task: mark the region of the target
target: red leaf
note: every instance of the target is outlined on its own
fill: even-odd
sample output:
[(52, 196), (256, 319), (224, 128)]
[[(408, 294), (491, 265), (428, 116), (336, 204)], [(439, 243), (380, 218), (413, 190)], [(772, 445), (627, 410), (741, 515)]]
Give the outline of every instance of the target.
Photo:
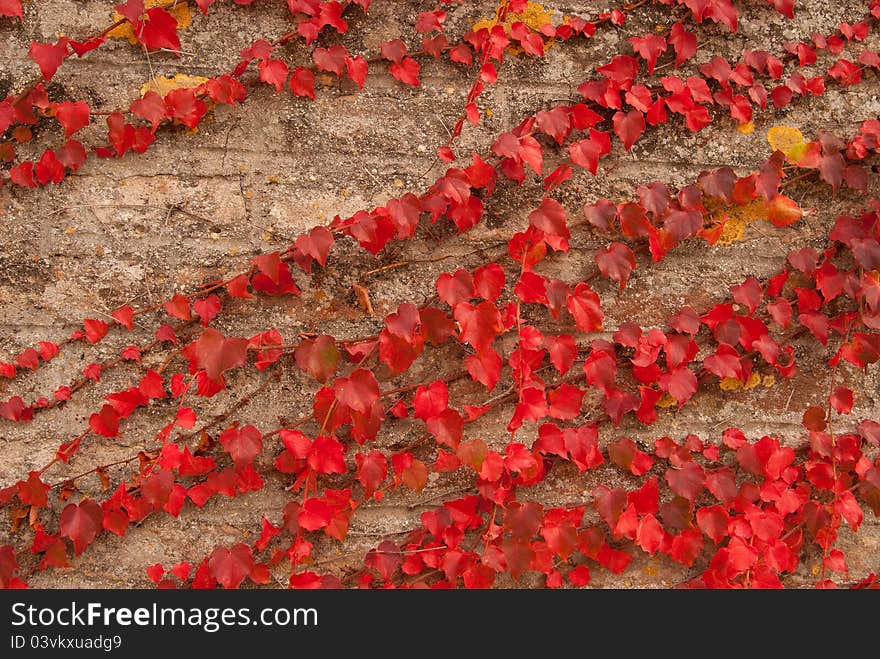
[(802, 419), (802, 423), (806, 429), (813, 431), (820, 432), (824, 431), (826, 427), (826, 414), (824, 409), (816, 406), (810, 406), (803, 414)]
[(571, 122), (570, 115), (566, 108), (562, 107), (556, 107), (549, 111), (539, 111), (536, 116), (537, 125), (541, 130), (555, 139), (559, 145), (562, 145), (564, 138), (571, 132)]
[(262, 450), (262, 436), (259, 430), (252, 425), (247, 425), (241, 428), (234, 427), (226, 430), (220, 435), (219, 440), (224, 449), (230, 454), (237, 468), (241, 468), (252, 463)]
[(134, 311), (131, 306), (126, 304), (113, 311), (111, 315), (115, 321), (130, 330), (133, 326)]
[(299, 96), (303, 96), (315, 99), (315, 93), (314, 89), (315, 83), (315, 75), (311, 70), (301, 67), (297, 67), (290, 78), (289, 85), (293, 94)]
[(634, 50), (647, 62), (649, 74), (653, 73), (658, 57), (666, 50), (667, 46), (666, 39), (658, 35), (648, 34), (643, 37), (633, 37), (628, 40), (633, 46)]
[(405, 57), (400, 63), (392, 63), (389, 69), (393, 77), (402, 82), (414, 86), (419, 86), (419, 78), (420, 66), (417, 61), (409, 57)]
[[(325, 227), (321, 226), (316, 226), (307, 234), (302, 234), (298, 236), (295, 244), (296, 249), (304, 255), (317, 261), (322, 267), (326, 265), (326, 261), (330, 251), (335, 242), (331, 231)], [(304, 268), (309, 273), (311, 268)]]
[(66, 138), (89, 124), (89, 120), (90, 110), (88, 105), (82, 101), (72, 102), (66, 101), (59, 104), (56, 108), (56, 119), (64, 126)]
[(215, 548), (207, 562), (212, 576), (226, 589), (237, 589), (252, 570), (254, 566), (252, 550), (248, 545), (241, 543), (229, 549), (222, 547)]
[(295, 352), (295, 358), (298, 366), (320, 382), (324, 383), (335, 374), (340, 356), (340, 353), (332, 336), (322, 335), (313, 340), (307, 338), (298, 346)]
[(93, 413), (90, 418), (89, 423), (90, 428), (95, 432), (106, 437), (114, 437), (118, 436), (120, 415), (112, 405), (105, 404), (99, 413)]
[(543, 200), (539, 208), (531, 212), (529, 216), (529, 222), (531, 226), (547, 234), (564, 238), (568, 238), (570, 235), (569, 230), (566, 224), (566, 210), (555, 200), (546, 196)]
[(47, 493), (51, 488), (40, 479), (40, 472), (34, 471), (30, 471), (27, 481), (20, 481), (16, 484), (18, 496), (22, 503), (40, 508), (48, 505), (48, 500)]
[(624, 243), (614, 242), (605, 249), (597, 252), (594, 257), (597, 265), (602, 275), (618, 282), (621, 290), (625, 289), (629, 277), (636, 264), (633, 251)]
[(286, 64), (280, 60), (269, 59), (267, 60), (261, 60), (258, 64), (258, 68), (261, 81), (271, 85), (275, 85), (276, 93), (280, 93), (287, 80), (289, 70)]
[(422, 462), (414, 458), (411, 453), (405, 452), (392, 455), (392, 465), (395, 475), (395, 484), (402, 483), (417, 492), (421, 492), (427, 483), (428, 471), (427, 466)]
[(644, 115), (641, 111), (634, 109), (626, 113), (620, 111), (615, 113), (613, 117), (613, 123), (615, 134), (620, 138), (624, 145), (624, 149), (628, 151), (644, 132), (646, 127)]
[(399, 546), (390, 540), (385, 540), (379, 544), (377, 548), (368, 552), (365, 557), (364, 562), (366, 566), (376, 570), (383, 579), (388, 582), (401, 564), (403, 559), (403, 555)]
[(703, 468), (693, 462), (686, 462), (678, 468), (672, 467), (666, 471), (665, 478), (671, 489), (674, 493), (687, 499), (690, 501), (694, 501), (703, 489), (705, 480), (705, 474)]
[(695, 35), (685, 30), (680, 22), (676, 22), (671, 29), (668, 41), (673, 47), (676, 53), (675, 67), (679, 66), (685, 61), (695, 54), (697, 47), (697, 39)]
[(146, 20), (140, 20), (136, 23), (134, 31), (141, 43), (149, 50), (168, 49), (177, 53), (180, 49), (180, 44), (177, 32), (177, 19), (162, 7), (154, 7), (146, 11)]
[(629, 438), (623, 437), (617, 441), (608, 444), (609, 459), (615, 464), (637, 476), (643, 475), (649, 471), (653, 464), (653, 459), (647, 454), (639, 449), (635, 443)]
[(166, 114), (170, 118), (176, 120), (188, 128), (195, 128), (207, 111), (207, 107), (203, 100), (197, 96), (193, 88), (179, 88), (170, 90), (165, 97)]
[(474, 355), (470, 355), (466, 358), (465, 363), (466, 368), (472, 379), (482, 384), (490, 391), (492, 391), (500, 378), (500, 372), (503, 362), (501, 358), (495, 350), (491, 348), (485, 348)]
[(697, 380), (695, 375), (686, 367), (680, 367), (678, 368), (670, 369), (669, 372), (661, 374), (658, 382), (663, 390), (667, 392), (673, 398), (681, 404), (690, 399), (696, 391), (697, 387)]
[(636, 534), (636, 543), (646, 552), (653, 555), (659, 550), (663, 542), (665, 532), (660, 524), (656, 519), (653, 514), (648, 514), (639, 520), (638, 528)]
[(160, 123), (168, 117), (168, 109), (162, 96), (150, 89), (143, 97), (132, 102), (130, 109), (132, 113), (150, 122), (154, 133)]
[(0, 15), (10, 17), (17, 17), (21, 20), (23, 17), (21, 0), (0, 0)]
[(567, 307), (575, 320), (579, 329), (586, 332), (601, 332), (604, 316), (598, 295), (585, 283), (581, 282), (577, 284), (573, 293), (568, 296)]
[(32, 42), (29, 49), (29, 55), (34, 62), (38, 65), (45, 81), (50, 81), (64, 60), (68, 55), (67, 39), (62, 37), (55, 43), (44, 43)]
[(343, 405), (362, 414), (368, 414), (379, 399), (379, 387), (375, 377), (371, 371), (362, 368), (356, 370), (347, 378), (336, 378), (333, 386), (335, 395), (338, 401)]
[(589, 139), (579, 141), (571, 144), (569, 148), (570, 157), (574, 164), (588, 169), (594, 175), (596, 174), (599, 160), (603, 155), (609, 154), (611, 150), (609, 134), (601, 131), (597, 131), (591, 128)]
[(204, 370), (208, 378), (217, 382), (225, 371), (245, 363), (248, 340), (243, 338), (227, 338), (213, 328), (205, 328), (198, 340), (191, 343), (183, 349), (183, 354), (189, 359), (191, 371)]
[(574, 338), (570, 335), (555, 336), (549, 335), (545, 337), (545, 344), (547, 348), (551, 362), (558, 371), (563, 375), (569, 371), (577, 357), (578, 351)]
[(69, 538), (73, 541), (76, 556), (81, 554), (95, 539), (102, 529), (103, 517), (103, 512), (99, 504), (91, 499), (84, 499), (79, 505), (69, 504), (65, 507), (60, 516), (59, 521), (62, 536)]
[(499, 311), (492, 302), (485, 301), (474, 307), (465, 301), (454, 306), (454, 316), (461, 328), (461, 341), (470, 344), (479, 354), (491, 345), (495, 338), (504, 328)]
[(853, 403), (853, 391), (846, 387), (839, 387), (830, 395), (830, 402), (832, 406), (838, 414), (848, 414), (852, 411)]
[(709, 507), (702, 507), (697, 510), (696, 516), (697, 524), (702, 531), (718, 545), (728, 534), (728, 526), (729, 516), (722, 506), (716, 505)]
[(503, 268), (496, 263), (491, 263), (476, 269), (473, 275), (474, 285), (474, 289), (477, 295), (488, 301), (495, 301), (504, 288), (505, 280), (505, 274)]
[(467, 301), (476, 295), (475, 284), (472, 276), (467, 270), (459, 269), (454, 274), (444, 273), (439, 276), (436, 282), (436, 288), (440, 298), (452, 307), (455, 307), (458, 303)]
[(358, 480), (364, 488), (366, 500), (371, 498), (379, 487), (386, 479), (388, 471), (387, 459), (382, 452), (375, 450), (366, 455), (358, 453), (355, 457), (357, 467), (357, 476)]
[(770, 222), (776, 226), (782, 227), (791, 225), (798, 221), (804, 214), (795, 201), (781, 194), (776, 194), (768, 205), (768, 213), (767, 217)]

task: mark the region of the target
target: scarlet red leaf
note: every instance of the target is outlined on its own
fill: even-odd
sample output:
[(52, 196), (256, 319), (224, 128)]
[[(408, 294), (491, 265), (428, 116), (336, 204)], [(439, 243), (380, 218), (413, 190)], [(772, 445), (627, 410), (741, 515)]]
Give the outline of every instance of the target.
[(34, 62), (38, 65), (45, 81), (50, 81), (64, 60), (68, 55), (68, 43), (66, 38), (62, 37), (56, 43), (46, 43), (32, 42), (29, 49), (29, 55)]
[(228, 429), (221, 433), (219, 440), (224, 449), (230, 454), (237, 468), (241, 468), (252, 463), (262, 450), (262, 435), (258, 429), (252, 425), (247, 425), (241, 428), (233, 427)]
[(205, 328), (198, 340), (191, 343), (183, 349), (183, 354), (189, 359), (191, 371), (204, 370), (208, 378), (217, 382), (225, 371), (245, 363), (248, 340), (243, 338), (224, 337), (220, 332), (212, 328)]
[(313, 340), (309, 339), (303, 340), (295, 352), (295, 358), (298, 366), (320, 382), (324, 383), (335, 374), (340, 357), (340, 353), (332, 336), (322, 335)]
[(577, 284), (573, 293), (568, 296), (567, 307), (575, 320), (579, 329), (586, 332), (598, 332), (602, 330), (604, 316), (598, 295), (585, 283), (581, 282)]
[(646, 127), (645, 118), (643, 113), (636, 108), (625, 113), (621, 111), (615, 113), (613, 117), (613, 123), (615, 134), (620, 138), (624, 145), (624, 149), (628, 151), (644, 132)]
[(59, 522), (62, 536), (69, 538), (73, 541), (76, 556), (81, 554), (94, 540), (102, 529), (103, 512), (99, 504), (91, 499), (85, 499), (78, 504), (68, 504), (62, 512), (59, 518)]
[(247, 545), (240, 543), (229, 549), (222, 547), (215, 548), (208, 561), (211, 574), (225, 589), (237, 589), (254, 568), (252, 549)]
[(178, 53), (180, 49), (180, 44), (177, 32), (177, 19), (162, 7), (154, 7), (146, 11), (146, 20), (140, 20), (136, 23), (134, 31), (141, 43), (149, 50), (167, 49)]
[(465, 302), (454, 305), (454, 315), (461, 328), (461, 342), (469, 343), (479, 354), (491, 345), (495, 338), (504, 328), (499, 311), (492, 302), (485, 301), (475, 306)]
[(368, 414), (379, 397), (379, 387), (374, 374), (368, 370), (361, 368), (356, 370), (347, 378), (336, 378), (333, 386), (335, 395), (338, 401), (343, 405), (362, 414)]
[(21, 0), (0, 0), (0, 16), (14, 17), (23, 18)]
[(391, 64), (389, 70), (393, 77), (402, 82), (414, 86), (419, 86), (419, 80), (420, 66), (417, 61), (410, 57), (406, 57), (400, 62)]
[(70, 137), (71, 135), (89, 124), (89, 120), (90, 110), (88, 105), (82, 101), (73, 102), (66, 101), (59, 104), (56, 108), (56, 117), (65, 129), (65, 133), (66, 137)]
[(622, 243), (616, 242), (610, 245), (605, 249), (597, 252), (594, 257), (600, 272), (605, 276), (619, 283), (621, 290), (625, 289), (629, 277), (636, 264), (634, 254), (628, 246)]

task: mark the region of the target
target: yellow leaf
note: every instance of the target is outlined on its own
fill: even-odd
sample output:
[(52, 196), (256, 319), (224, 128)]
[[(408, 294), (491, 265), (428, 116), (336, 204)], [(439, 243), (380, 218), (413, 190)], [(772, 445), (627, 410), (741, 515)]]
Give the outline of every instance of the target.
[(717, 222), (725, 222), (720, 235), (715, 245), (728, 246), (743, 239), (747, 225), (758, 220), (765, 220), (767, 216), (767, 205), (761, 200), (753, 200), (747, 204), (720, 210), (714, 218)]
[(748, 135), (754, 132), (755, 128), (755, 125), (753, 121), (749, 121), (747, 122), (741, 123), (737, 126), (737, 130), (744, 135)]
[(738, 379), (734, 378), (722, 378), (719, 383), (720, 389), (724, 391), (734, 391), (738, 390), (742, 387), (742, 383)]
[(664, 408), (668, 408), (677, 405), (677, 401), (665, 392), (656, 404), (657, 407)]
[[(539, 3), (530, 1), (523, 12), (519, 13), (509, 12), (506, 19), (501, 23), (507, 35), (510, 35), (511, 26), (516, 22), (521, 22), (534, 32), (541, 34), (541, 28), (546, 25), (551, 24), (552, 13), (546, 9)], [(481, 18), (471, 27), (474, 32), (484, 28), (490, 30), (500, 23), (494, 15), (492, 18)], [(507, 48), (511, 53), (518, 54), (522, 52), (521, 48), (512, 45)], [(553, 40), (546, 42), (545, 46), (549, 47), (553, 45)]]
[[(187, 2), (180, 2), (175, 6), (165, 8), (177, 21), (177, 29), (182, 30), (187, 28), (191, 25), (192, 19)], [(131, 23), (127, 21), (126, 22), (110, 31), (107, 36), (111, 38), (126, 39), (134, 46), (138, 43), (133, 31), (133, 27)], [(144, 5), (146, 9), (167, 4), (167, 0), (145, 0)], [(114, 11), (113, 22), (118, 22), (124, 18), (122, 15)]]
[(773, 127), (767, 131), (767, 139), (772, 149), (777, 150), (782, 152), (790, 162), (797, 163), (806, 152), (810, 146), (804, 141), (803, 135), (799, 129), (782, 125)]
[(147, 82), (140, 89), (140, 95), (143, 96), (149, 91), (155, 91), (164, 97), (169, 92), (174, 89), (185, 88), (196, 88), (208, 81), (208, 78), (197, 76), (191, 76), (187, 74), (177, 74), (172, 78), (161, 76)]

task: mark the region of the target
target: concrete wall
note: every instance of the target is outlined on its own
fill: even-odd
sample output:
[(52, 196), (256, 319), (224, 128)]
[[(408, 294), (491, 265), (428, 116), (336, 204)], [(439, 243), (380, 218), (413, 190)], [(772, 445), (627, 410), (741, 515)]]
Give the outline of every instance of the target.
[[(362, 92), (348, 82), (323, 86), (314, 102), (258, 88), (241, 107), (217, 109), (195, 135), (165, 129), (147, 155), (90, 161), (61, 185), (39, 190), (0, 188), (0, 360), (41, 339), (62, 339), (85, 317), (101, 316), (123, 303), (148, 304), (211, 279), (240, 271), (257, 252), (282, 248), (303, 229), (409, 191), (422, 191), (440, 172), (433, 155), (461, 111), (471, 79), (460, 67), (424, 61), (421, 88), (403, 87), (376, 64)], [(274, 326), (286, 336), (317, 329), (343, 338), (373, 333), (396, 304), (429, 296), (437, 273), (480, 264), (479, 256), (457, 256), (497, 242), (523, 226), (541, 187), (531, 180), (518, 190), (506, 185), (488, 206), (488, 221), (462, 236), (429, 235), (374, 257), (345, 246), (300, 298), (231, 304), (218, 327), (243, 336)], [(874, 78), (857, 87), (758, 115), (754, 134), (743, 135), (726, 119), (695, 135), (676, 124), (651, 130), (629, 154), (617, 146), (596, 177), (580, 174), (557, 195), (573, 214), (595, 197), (629, 200), (638, 184), (657, 179), (673, 186), (691, 183), (703, 169), (728, 165), (744, 173), (767, 156), (766, 129), (783, 122), (810, 135), (819, 130), (848, 131), (880, 111)], [(764, 222), (751, 226), (743, 240), (727, 247), (692, 243), (657, 265), (643, 262), (623, 295), (607, 282), (598, 284), (611, 330), (626, 319), (656, 325), (685, 302), (703, 312), (746, 276), (773, 274), (787, 252), (807, 244), (819, 248), (835, 215), (862, 203), (856, 197), (829, 199), (825, 188), (806, 191), (799, 202), (818, 209), (794, 229), (777, 230)], [(287, 496), (280, 481), (271, 481), (262, 492), (187, 508), (179, 519), (149, 517), (126, 538), (104, 537), (74, 562), (75, 569), (36, 573), (31, 582), (40, 587), (121, 587), (149, 585), (142, 568), (156, 562), (197, 561), (215, 546), (253, 539), (263, 514), (277, 523)], [(218, 1), (207, 18), (194, 15), (192, 26), (181, 33), (183, 57), (145, 56), (123, 40), (64, 66), (50, 88), (54, 98), (87, 98), (97, 111), (126, 106), (150, 75), (211, 75), (234, 67), (239, 50), (256, 38), (278, 35), (287, 27), (283, 2), (264, 2), (248, 8)], [(827, 396), (829, 374), (814, 341), (799, 347), (802, 377), (746, 392), (705, 391), (678, 413), (670, 409), (649, 429), (632, 422), (602, 431), (604, 440), (624, 435), (643, 441), (693, 432), (716, 441), (725, 427), (736, 425), (752, 437), (770, 433), (792, 444), (802, 442), (801, 413)], [(571, 97), (592, 68), (626, 47), (626, 39), (665, 23), (669, 12), (641, 8), (622, 29), (605, 29), (594, 39), (553, 46), (544, 61), (510, 57), (500, 69), (499, 83), (481, 96), (480, 109), (492, 111), (478, 128), (466, 128), (457, 152), (486, 151), (496, 135), (536, 110)], [(25, 425), (0, 422), (0, 486), (6, 486), (49, 459), (59, 442), (81, 431), (103, 395), (127, 386), (139, 373), (129, 366), (113, 370), (69, 405)], [(700, 30), (708, 44), (695, 57), (698, 64), (717, 54), (735, 57), (746, 47), (781, 52), (781, 44), (862, 16), (861, 2), (797, 2), (797, 20), (787, 21), (762, 2), (746, 1), (736, 36), (712, 25)], [(36, 71), (26, 54), (28, 41), (88, 33), (109, 22), (112, 3), (87, 0), (27, 2), (25, 24), (0, 23), (0, 92), (19, 89)], [(348, 542), (317, 549), (340, 574), (386, 536), (416, 527), (421, 510), (416, 497), (401, 493), (356, 512)], [(352, 52), (371, 53), (379, 42), (399, 36), (412, 43), (415, 13), (434, 7), (429, 2), (375, 0), (366, 20), (357, 14), (342, 41)], [(53, 480), (148, 448), (167, 411), (155, 405), (127, 424), (122, 438), (89, 441), (71, 466), (51, 472)], [(113, 356), (128, 336), (64, 350), (51, 367), (11, 384), (3, 395), (46, 396), (92, 361)], [(309, 409), (313, 384), (290, 370), (240, 417), (268, 429)], [(678, 583), (689, 575), (669, 560), (640, 558), (621, 578), (596, 569), (595, 585), (652, 587)], [(562, 468), (540, 486), (534, 496), (549, 504), (582, 502), (600, 479), (619, 478), (610, 471), (585, 476)], [(853, 578), (876, 569), (880, 530), (871, 515), (856, 538), (843, 531)], [(846, 368), (844, 378), (857, 390), (856, 416), (878, 418), (877, 369), (866, 376)], [(573, 281), (588, 268), (599, 240), (581, 232), (560, 272)], [(449, 35), (460, 34), (495, 4), (478, 0), (450, 8)], [(503, 440), (508, 411), (488, 415), (469, 431), (491, 443)], [(429, 379), (451, 367), (442, 350), (419, 358), (411, 379)], [(363, 277), (365, 271), (395, 260), (450, 255), (445, 261)], [(457, 496), (466, 482), (433, 477), (423, 499)], [(253, 369), (230, 375), (230, 390), (240, 395), (260, 385)], [(351, 291), (353, 280), (368, 286), (377, 318), (365, 315)], [(603, 3), (561, 1), (551, 6), (559, 11), (591, 16)], [(811, 582), (822, 556), (815, 555), (789, 580), (793, 586)], [(200, 416), (222, 411), (234, 400), (230, 393), (200, 404)], [(409, 443), (418, 431), (400, 423), (382, 444)], [(307, 61), (304, 47), (288, 48), (290, 63)], [(98, 495), (96, 479), (82, 484)]]

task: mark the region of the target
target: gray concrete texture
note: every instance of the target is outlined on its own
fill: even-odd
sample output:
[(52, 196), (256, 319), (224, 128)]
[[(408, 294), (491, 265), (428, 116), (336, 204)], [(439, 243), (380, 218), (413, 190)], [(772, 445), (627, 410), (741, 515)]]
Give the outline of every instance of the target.
[[(285, 247), (301, 231), (409, 191), (422, 191), (441, 171), (433, 156), (461, 111), (472, 75), (448, 63), (423, 60), (421, 87), (404, 87), (376, 64), (362, 92), (346, 81), (319, 86), (316, 102), (258, 87), (241, 106), (217, 108), (193, 136), (180, 129), (163, 129), (148, 154), (92, 160), (62, 184), (38, 190), (0, 188), (0, 360), (40, 340), (64, 338), (85, 317), (102, 317), (120, 304), (145, 305), (244, 269), (255, 254)], [(420, 231), (418, 240), (397, 244), (375, 258), (349, 245), (340, 245), (325, 269), (311, 283), (302, 278), (303, 296), (229, 303), (216, 325), (223, 331), (243, 337), (276, 326), (286, 338), (307, 330), (349, 337), (377, 332), (381, 317), (402, 302), (429, 298), (438, 273), (481, 264), (481, 256), (459, 256), (501, 240), (527, 224), (526, 216), (540, 197), (540, 185), (532, 178), (519, 188), (505, 184), (488, 205), (487, 220), (461, 237)], [(651, 130), (628, 154), (618, 145), (595, 177), (580, 172), (555, 195), (573, 214), (593, 199), (629, 200), (638, 184), (659, 180), (673, 187), (693, 182), (702, 170), (727, 165), (744, 174), (769, 154), (766, 129), (779, 123), (800, 128), (808, 137), (823, 129), (846, 133), (880, 112), (876, 78), (860, 85), (757, 114), (755, 132), (744, 136), (725, 118), (694, 135), (675, 122)], [(598, 282), (610, 330), (628, 319), (652, 327), (686, 302), (702, 312), (748, 275), (765, 277), (776, 271), (788, 251), (810, 244), (820, 249), (829, 226), (838, 213), (861, 206), (863, 199), (845, 194), (833, 199), (823, 186), (804, 192), (799, 202), (816, 210), (794, 228), (778, 230), (763, 222), (750, 226), (742, 242), (714, 247), (696, 240), (654, 265), (643, 260), (623, 294), (610, 282)], [(277, 524), (288, 494), (278, 478), (257, 493), (213, 500), (199, 510), (189, 504), (179, 518), (151, 516), (121, 539), (106, 535), (74, 561), (74, 569), (37, 572), (30, 581), (36, 587), (141, 587), (150, 585), (143, 568), (154, 563), (197, 562), (217, 545), (254, 540), (263, 514)], [(181, 36), (183, 56), (153, 55), (149, 64), (138, 49), (120, 40), (64, 65), (49, 89), (54, 98), (86, 98), (97, 111), (127, 106), (151, 75), (212, 75), (233, 68), (242, 46), (283, 33), (289, 24), (283, 2), (263, 2), (248, 8), (218, 1), (207, 18), (197, 15)], [(800, 377), (744, 392), (724, 392), (709, 386), (679, 412), (671, 408), (650, 428), (632, 421), (602, 430), (603, 441), (625, 435), (646, 443), (664, 435), (680, 440), (688, 431), (717, 442), (724, 427), (738, 426), (755, 439), (767, 433), (793, 445), (805, 441), (800, 421), (803, 409), (826, 399), (829, 381), (825, 354), (809, 339), (798, 348)], [(466, 127), (456, 152), (487, 151), (494, 137), (537, 110), (577, 96), (576, 87), (596, 65), (629, 48), (625, 40), (669, 22), (669, 7), (638, 8), (622, 28), (603, 28), (593, 40), (554, 45), (543, 59), (508, 57), (478, 104), (491, 112), (478, 127)], [(788, 21), (763, 2), (740, 1), (740, 31), (734, 35), (711, 23), (697, 28), (704, 45), (693, 59), (697, 65), (718, 54), (736, 59), (745, 47), (781, 53), (783, 42), (831, 31), (841, 21), (863, 16), (862, 2), (845, 0), (837, 3), (798, 1), (796, 20)], [(30, 424), (0, 423), (0, 486), (8, 486), (49, 459), (59, 442), (81, 431), (105, 394), (129, 386), (141, 372), (128, 366), (111, 370), (62, 409), (43, 414)], [(112, 2), (90, 0), (27, 1), (24, 27), (5, 22), (0, 27), (0, 92), (20, 89), (36, 72), (26, 53), (30, 40), (51, 40), (59, 33), (81, 36), (109, 23)], [(319, 542), (315, 553), (331, 562), (323, 567), (342, 575), (383, 539), (417, 527), (419, 512), (468, 485), (456, 477), (433, 475), (421, 497), (402, 491), (356, 510), (346, 543)], [(398, 36), (416, 44), (413, 26), (417, 12), (433, 8), (433, 2), (375, 0), (367, 18), (355, 11), (348, 34), (324, 39), (323, 44), (341, 42), (353, 53), (373, 53), (378, 43)], [(154, 404), (127, 422), (121, 438), (90, 440), (71, 464), (49, 472), (53, 481), (149, 447), (170, 408)], [(76, 344), (35, 375), (20, 378), (0, 392), (31, 400), (74, 378), (87, 363), (114, 356), (133, 336), (116, 334), (94, 347)], [(308, 410), (315, 384), (290, 368), (238, 417), (267, 430)], [(592, 585), (599, 587), (668, 587), (692, 575), (663, 556), (653, 560), (636, 550), (634, 564), (620, 577), (596, 567)], [(627, 482), (613, 470), (582, 474), (558, 468), (530, 495), (548, 505), (584, 503), (598, 482)], [(878, 568), (880, 528), (870, 513), (860, 533), (841, 532), (853, 579)], [(878, 418), (877, 373), (841, 368), (842, 379), (857, 391), (854, 418)], [(200, 419), (222, 411), (262, 380), (252, 368), (228, 374), (229, 392), (198, 403)], [(572, 254), (554, 266), (571, 282), (587, 271), (600, 240), (582, 232), (574, 238)], [(454, 36), (494, 10), (494, 3), (481, 0), (449, 6), (448, 33)], [(504, 442), (509, 408), (489, 414), (467, 431), (495, 447)], [(426, 352), (414, 365), (408, 381), (430, 380), (456, 367), (441, 350)], [(822, 555), (814, 551), (786, 581), (794, 587), (812, 584)], [(379, 440), (382, 446), (403, 446), (418, 436), (416, 426), (399, 423)], [(559, 13), (589, 16), (609, 4), (563, 1), (547, 4)], [(365, 276), (366, 271), (395, 261), (448, 255), (447, 260)], [(364, 313), (350, 287), (356, 281), (368, 287), (375, 316)], [(306, 49), (299, 44), (284, 51), (291, 65), (306, 61)], [(133, 338), (148, 338), (154, 320), (145, 318)], [(101, 494), (96, 477), (81, 484), (86, 493)], [(452, 388), (455, 397), (475, 390), (463, 384)], [(527, 575), (519, 585), (538, 586), (542, 581)], [(0, 543), (12, 540), (4, 524)], [(283, 565), (274, 575), (286, 585)], [(114, 470), (114, 483), (127, 474)]]

